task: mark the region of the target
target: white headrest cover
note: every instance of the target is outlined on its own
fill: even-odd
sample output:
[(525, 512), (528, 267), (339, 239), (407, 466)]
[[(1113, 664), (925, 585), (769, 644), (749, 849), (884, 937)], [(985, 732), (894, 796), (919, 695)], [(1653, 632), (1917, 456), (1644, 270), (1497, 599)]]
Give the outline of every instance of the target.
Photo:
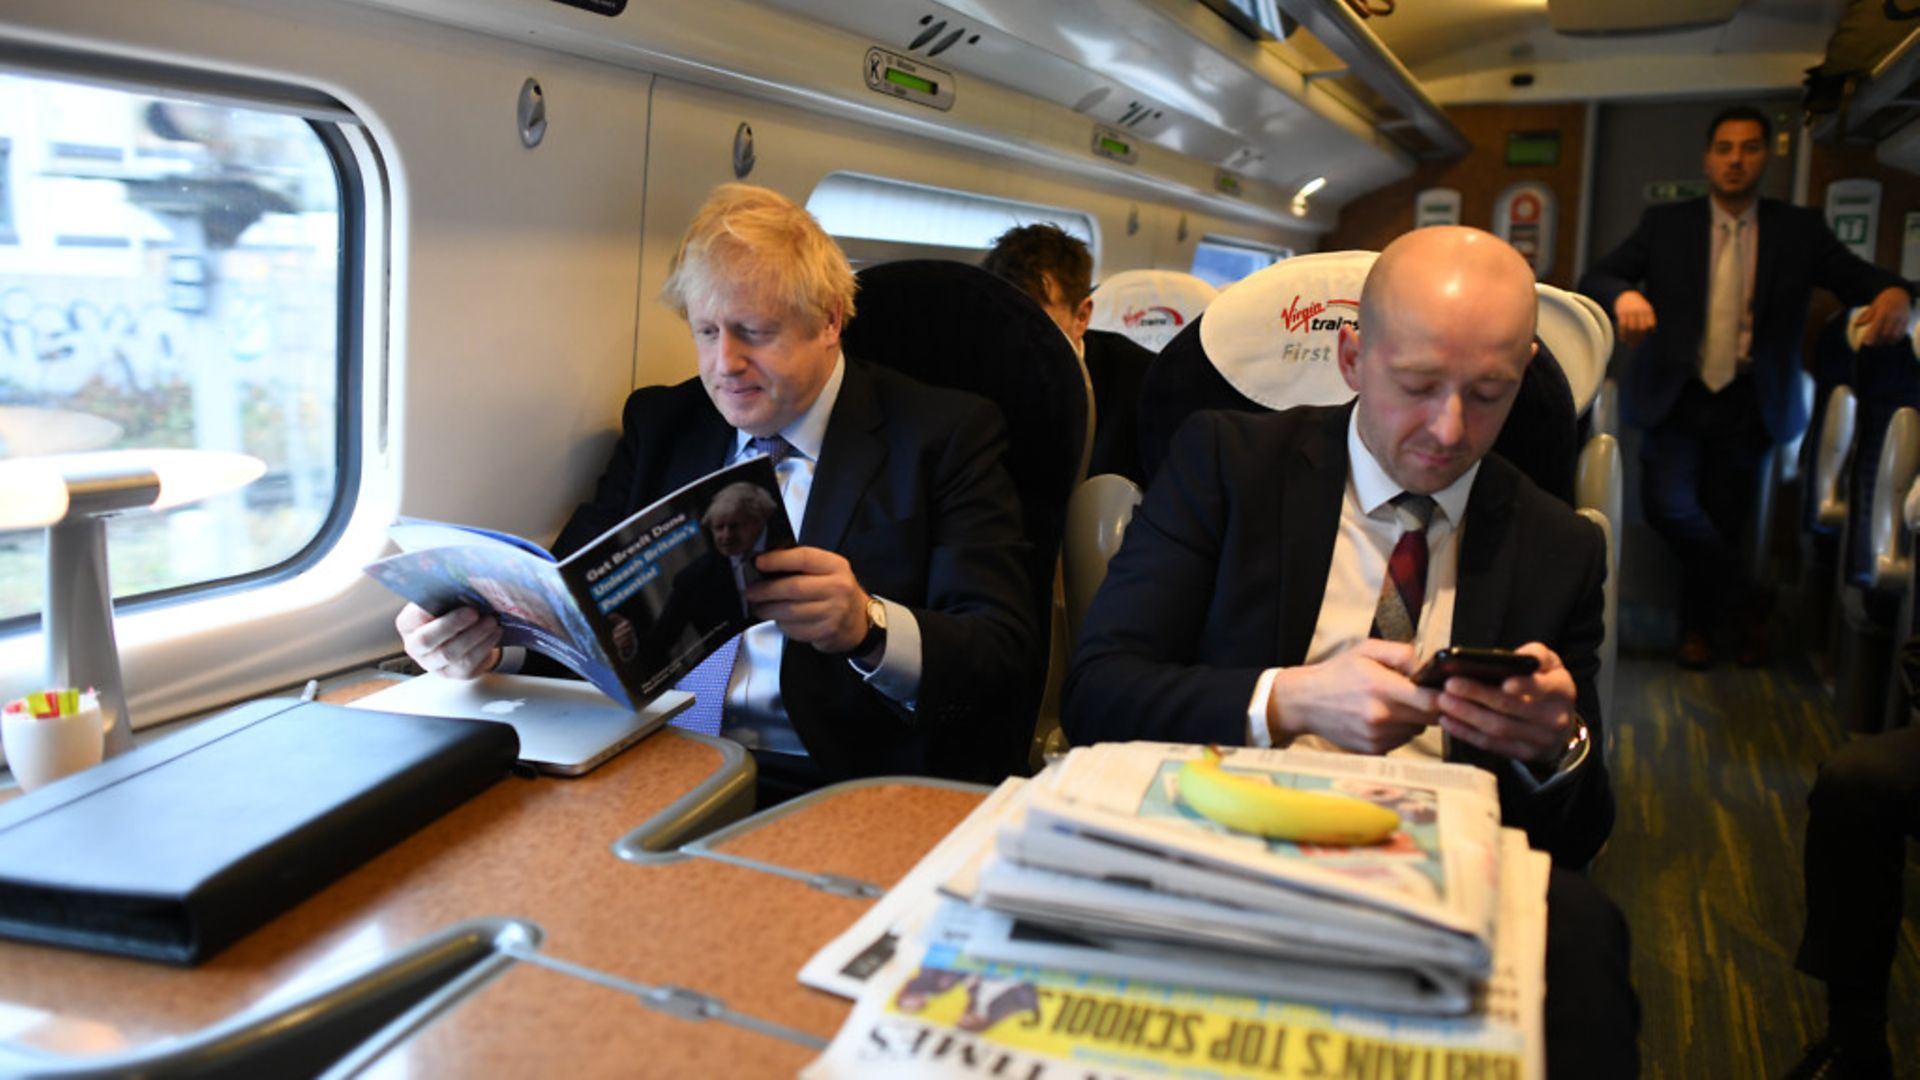
[(1561, 366), (1571, 389), (1576, 415), (1584, 413), (1598, 394), (1610, 354), (1610, 342), (1586, 306), (1573, 294), (1550, 285), (1537, 283), (1538, 309), (1537, 335)]
[(1202, 348), (1219, 372), (1239, 393), (1271, 409), (1345, 402), (1354, 395), (1337, 368), (1337, 335), (1340, 324), (1356, 322), (1363, 282), (1377, 254), (1370, 251), (1314, 253), (1287, 259), (1255, 273), (1228, 287), (1208, 309), (1200, 330)]
[(1129, 270), (1107, 277), (1093, 293), (1094, 309), (1089, 328), (1121, 333), (1144, 347), (1157, 352), (1207, 307), (1219, 292), (1205, 280), (1188, 273), (1159, 270)]
[(1574, 292), (1568, 294), (1586, 310), (1597, 327), (1604, 343), (1603, 354), (1610, 357), (1616, 343), (1611, 315), (1594, 299), (1582, 293)]

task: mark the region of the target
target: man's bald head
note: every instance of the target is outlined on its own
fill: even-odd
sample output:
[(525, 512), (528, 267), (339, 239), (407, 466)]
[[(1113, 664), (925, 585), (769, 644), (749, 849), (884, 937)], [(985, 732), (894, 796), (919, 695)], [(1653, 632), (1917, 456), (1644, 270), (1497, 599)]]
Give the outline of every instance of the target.
[(1363, 286), (1358, 330), (1343, 327), (1340, 337), (1341, 374), (1358, 395), (1357, 422), (1363, 442), (1391, 477), (1408, 491), (1431, 494), (1458, 479), (1490, 449), (1506, 417), (1532, 352), (1537, 308), (1532, 269), (1510, 245), (1483, 230), (1446, 225), (1408, 232), (1388, 246), (1376, 261)]
[(1382, 251), (1366, 278), (1361, 297), (1360, 320), (1361, 327), (1396, 329), (1443, 329), (1449, 315), (1496, 319), (1487, 329), (1505, 334), (1511, 342), (1531, 344), (1538, 314), (1532, 267), (1509, 244), (1484, 230), (1461, 226), (1434, 226), (1403, 234)]

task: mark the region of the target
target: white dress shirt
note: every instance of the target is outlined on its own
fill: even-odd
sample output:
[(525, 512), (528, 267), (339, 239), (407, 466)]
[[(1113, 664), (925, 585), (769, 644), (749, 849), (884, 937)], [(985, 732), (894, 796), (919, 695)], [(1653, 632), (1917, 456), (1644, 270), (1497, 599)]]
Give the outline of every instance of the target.
[[(1389, 502), (1404, 490), (1391, 479), (1363, 443), (1357, 430), (1357, 411), (1349, 420), (1347, 439), (1350, 466), (1324, 595), (1304, 664), (1328, 660), (1368, 637), (1386, 576), (1389, 558), (1402, 533), (1399, 516)], [(1459, 548), (1467, 502), (1481, 463), (1477, 462), (1451, 485), (1432, 494), (1437, 507), (1426, 532), (1429, 552), (1426, 588), (1413, 641), (1422, 658), (1451, 643)], [(1272, 746), (1266, 718), (1273, 680), (1281, 669), (1275, 667), (1262, 673), (1248, 708), (1248, 744), (1260, 747)], [(1444, 754), (1442, 731), (1435, 725), (1393, 752), (1438, 760)], [(1339, 748), (1315, 735), (1303, 735), (1291, 744), (1296, 747), (1339, 752)]]

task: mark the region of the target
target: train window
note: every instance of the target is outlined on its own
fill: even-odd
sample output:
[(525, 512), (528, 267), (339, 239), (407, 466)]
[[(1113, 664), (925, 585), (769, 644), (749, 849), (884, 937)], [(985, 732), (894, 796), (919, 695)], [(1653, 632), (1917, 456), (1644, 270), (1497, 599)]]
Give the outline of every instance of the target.
[(1208, 235), (1197, 242), (1190, 272), (1220, 288), (1293, 255), (1293, 249)]
[(1099, 261), (1098, 231), (1092, 216), (1082, 212), (840, 171), (826, 176), (808, 198), (807, 207), (827, 232), (838, 240), (855, 266), (901, 258), (947, 258), (976, 263), (1002, 232), (1020, 225), (1048, 222), (1088, 243), (1097, 272)]
[[(110, 575), (117, 599), (165, 595), (284, 573), (322, 547), (345, 512), (355, 460), (347, 402), (358, 282), (353, 266), (362, 186), (339, 124), (311, 119), (284, 101), (265, 103), (144, 78), (118, 86), (0, 71), (0, 456), (121, 448), (194, 447), (244, 451), (266, 461), (268, 473), (244, 491), (162, 514), (138, 514), (110, 520)], [(44, 539), (38, 530), (0, 533), (0, 628), (30, 626), (42, 604)]]

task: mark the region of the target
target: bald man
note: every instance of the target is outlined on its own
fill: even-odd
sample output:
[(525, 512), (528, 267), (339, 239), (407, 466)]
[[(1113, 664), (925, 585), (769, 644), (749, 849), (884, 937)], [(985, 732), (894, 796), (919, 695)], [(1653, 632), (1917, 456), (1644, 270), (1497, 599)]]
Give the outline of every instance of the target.
[[(1505, 823), (1521, 828), (1562, 867), (1583, 868), (1607, 837), (1613, 817), (1595, 683), (1603, 625), (1604, 539), (1593, 525), (1535, 487), (1512, 465), (1490, 452), (1532, 357), (1536, 305), (1531, 268), (1510, 246), (1481, 230), (1438, 226), (1407, 234), (1383, 250), (1363, 287), (1358, 329), (1341, 329), (1337, 363), (1357, 398), (1348, 404), (1271, 413), (1199, 412), (1179, 430), (1091, 606), (1067, 682), (1064, 726), (1074, 743), (1129, 739), (1325, 749), (1467, 761), (1496, 775)], [(1630, 1076), (1635, 1066), (1636, 1009), (1626, 971), (1625, 928), (1616, 910), (1586, 881), (1556, 869), (1549, 936), (1549, 1064), (1557, 1075)], [(1456, 676), (1437, 689), (1414, 685), (1417, 659), (1447, 644), (1514, 648), (1539, 660), (1537, 673), (1492, 685)]]

